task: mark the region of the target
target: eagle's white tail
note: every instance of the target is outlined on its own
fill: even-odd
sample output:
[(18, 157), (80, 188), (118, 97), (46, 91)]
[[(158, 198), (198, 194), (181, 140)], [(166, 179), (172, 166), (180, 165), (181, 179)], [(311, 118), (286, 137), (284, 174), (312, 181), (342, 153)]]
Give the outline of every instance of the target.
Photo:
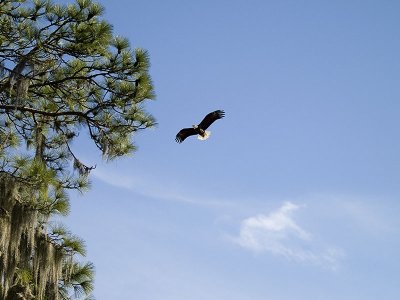
[(198, 139), (201, 140), (205, 140), (209, 138), (211, 134), (211, 132), (209, 131), (205, 131), (204, 137), (200, 135), (198, 135)]

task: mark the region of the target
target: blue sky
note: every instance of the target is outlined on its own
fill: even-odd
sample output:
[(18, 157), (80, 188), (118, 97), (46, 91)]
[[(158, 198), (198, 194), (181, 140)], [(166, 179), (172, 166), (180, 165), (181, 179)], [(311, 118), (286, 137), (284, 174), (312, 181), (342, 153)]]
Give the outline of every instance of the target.
[[(89, 260), (96, 265), (95, 296), (99, 299), (230, 300), (387, 299), (397, 299), (399, 294), (400, 206), (400, 75), (399, 1), (393, 1), (126, 1), (101, 1), (106, 10), (105, 18), (114, 25), (114, 33), (128, 38), (134, 47), (143, 47), (149, 51), (157, 101), (147, 103), (147, 110), (155, 116), (159, 124), (156, 128), (139, 133), (135, 138), (138, 150), (133, 156), (102, 164), (100, 155), (86, 140), (73, 145), (86, 163), (98, 164), (92, 175), (92, 189), (82, 196), (71, 194), (72, 212), (65, 222), (73, 232), (86, 240)], [(204, 142), (192, 137), (179, 145), (173, 140), (179, 129), (199, 122), (206, 113), (217, 109), (225, 109), (226, 118), (213, 124), (211, 138)]]

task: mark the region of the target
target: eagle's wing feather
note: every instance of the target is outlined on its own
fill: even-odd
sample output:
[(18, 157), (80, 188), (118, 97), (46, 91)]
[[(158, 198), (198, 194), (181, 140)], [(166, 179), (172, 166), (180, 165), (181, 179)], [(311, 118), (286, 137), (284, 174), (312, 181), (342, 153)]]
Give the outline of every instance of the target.
[(217, 110), (208, 114), (207, 114), (198, 126), (199, 127), (204, 130), (208, 128), (213, 122), (224, 117), (225, 116), (225, 112), (222, 110)]
[(176, 136), (176, 142), (181, 143), (188, 137), (192, 135), (196, 135), (197, 133), (195, 129), (193, 128), (185, 128), (181, 130), (180, 130)]

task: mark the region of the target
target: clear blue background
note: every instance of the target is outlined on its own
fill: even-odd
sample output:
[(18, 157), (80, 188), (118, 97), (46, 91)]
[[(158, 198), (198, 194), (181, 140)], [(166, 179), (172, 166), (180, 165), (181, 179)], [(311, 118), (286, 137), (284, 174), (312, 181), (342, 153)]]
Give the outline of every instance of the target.
[[(155, 1), (109, 1), (101, 1), (106, 10), (105, 18), (114, 25), (114, 33), (129, 38), (133, 46), (148, 49), (151, 61), (151, 73), (158, 98), (146, 106), (160, 124), (154, 129), (141, 132), (134, 138), (139, 150), (133, 156), (104, 164), (95, 148), (83, 140), (74, 146), (86, 163), (98, 164), (92, 175), (92, 190), (83, 196), (72, 194), (72, 212), (65, 222), (72, 231), (86, 240), (89, 258), (96, 266), (95, 296), (99, 299), (228, 300), (398, 299), (400, 292), (399, 277), (400, 259), (400, 117), (400, 1)], [(211, 125), (212, 136), (204, 142), (193, 137), (179, 145), (173, 140), (179, 129), (198, 123), (207, 112), (224, 108), (227, 117)], [(252, 245), (246, 237), (254, 238)]]

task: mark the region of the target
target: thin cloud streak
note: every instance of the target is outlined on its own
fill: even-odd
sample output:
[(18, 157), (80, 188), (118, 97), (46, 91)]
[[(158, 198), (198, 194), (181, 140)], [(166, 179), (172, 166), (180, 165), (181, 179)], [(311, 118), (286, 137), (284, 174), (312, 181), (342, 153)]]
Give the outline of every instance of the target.
[(168, 182), (162, 182), (164, 183), (156, 182), (148, 178), (145, 180), (138, 178), (132, 175), (127, 175), (115, 172), (106, 171), (98, 168), (92, 171), (94, 177), (112, 186), (133, 191), (146, 197), (170, 201), (179, 202), (197, 205), (210, 206), (232, 206), (230, 202), (207, 198), (189, 196), (181, 192), (179, 188)]
[(284, 257), (289, 260), (299, 262), (316, 265), (334, 270), (338, 267), (339, 262), (344, 255), (343, 251), (337, 248), (318, 245), (318, 244), (310, 233), (297, 224), (293, 217), (294, 213), (301, 207), (290, 202), (285, 202), (278, 210), (274, 211), (267, 215), (262, 214), (245, 219), (241, 223), (239, 235), (232, 240), (242, 247), (257, 253), (268, 253)]

